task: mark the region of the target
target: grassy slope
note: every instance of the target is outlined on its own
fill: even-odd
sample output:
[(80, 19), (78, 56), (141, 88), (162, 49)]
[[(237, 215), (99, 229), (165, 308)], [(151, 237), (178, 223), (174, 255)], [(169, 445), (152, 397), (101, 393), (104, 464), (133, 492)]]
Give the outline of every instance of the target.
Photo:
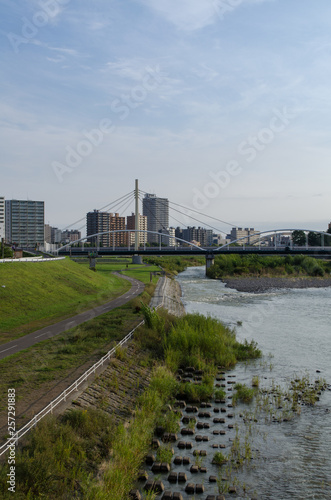
[(16, 334), (16, 337), (66, 317), (72, 316), (89, 308), (125, 293), (130, 287), (129, 283), (111, 274), (111, 268), (104, 271), (95, 273), (89, 270), (87, 265), (79, 265), (67, 259), (65, 260), (40, 264), (35, 263), (0, 264), (0, 292), (1, 296), (0, 343), (12, 340), (13, 336), (8, 336), (9, 332)]

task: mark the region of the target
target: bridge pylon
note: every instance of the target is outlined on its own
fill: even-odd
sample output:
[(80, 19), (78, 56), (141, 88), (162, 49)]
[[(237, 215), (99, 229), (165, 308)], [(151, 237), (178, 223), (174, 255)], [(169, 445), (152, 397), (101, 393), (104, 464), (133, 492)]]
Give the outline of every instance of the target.
[(210, 252), (206, 253), (206, 273), (207, 275), (207, 271), (214, 263), (214, 254), (213, 252)]

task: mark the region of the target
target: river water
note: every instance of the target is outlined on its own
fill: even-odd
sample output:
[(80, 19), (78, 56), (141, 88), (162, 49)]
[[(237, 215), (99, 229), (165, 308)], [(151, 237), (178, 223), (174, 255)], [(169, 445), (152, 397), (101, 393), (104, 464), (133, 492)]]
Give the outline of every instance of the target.
[[(258, 376), (262, 387), (269, 387), (274, 383), (285, 387), (292, 378), (308, 375), (313, 381), (320, 376), (331, 384), (331, 324), (330, 320), (331, 288), (307, 289), (282, 289), (260, 294), (243, 293), (227, 288), (221, 281), (205, 279), (205, 268), (189, 268), (177, 277), (183, 293), (183, 302), (187, 312), (197, 312), (218, 318), (225, 324), (235, 329), (238, 340), (255, 340), (264, 355), (262, 360), (238, 364), (231, 373), (235, 376), (237, 381), (251, 385), (253, 376)], [(250, 437), (254, 458), (248, 467), (244, 467), (236, 473), (238, 498), (277, 499), (331, 499), (331, 393), (330, 386), (321, 395), (315, 406), (304, 406), (301, 411), (294, 419), (280, 423), (257, 423)], [(243, 426), (237, 413), (244, 412), (244, 405), (240, 405), (235, 409), (237, 422)], [(215, 494), (215, 489), (209, 491), (207, 486), (206, 493)], [(233, 441), (233, 436), (225, 439)]]

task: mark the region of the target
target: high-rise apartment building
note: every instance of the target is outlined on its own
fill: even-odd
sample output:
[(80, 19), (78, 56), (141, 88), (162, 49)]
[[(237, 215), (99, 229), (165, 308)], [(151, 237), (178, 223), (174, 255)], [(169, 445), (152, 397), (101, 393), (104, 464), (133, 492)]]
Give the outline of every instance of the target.
[(245, 244), (249, 244), (253, 245), (256, 244), (259, 238), (256, 235), (259, 233), (253, 228), (243, 228), (239, 227), (237, 228), (232, 228), (230, 235), (231, 242), (241, 238), (243, 238), (237, 243), (242, 245)]
[(22, 247), (33, 247), (44, 244), (44, 201), (20, 200), (5, 200), (5, 209), (6, 241), (9, 243)]
[[(110, 232), (110, 217), (108, 212), (101, 212), (97, 210), (93, 210), (95, 211), (87, 213), (86, 220), (87, 232), (87, 236), (93, 235), (99, 233)], [(98, 245), (105, 247), (109, 247), (109, 233), (105, 234), (97, 236), (88, 239), (92, 246), (96, 246)]]
[[(138, 227), (139, 231), (147, 231), (147, 217), (143, 215), (139, 214), (138, 219)], [(127, 216), (127, 229), (130, 230), (135, 230), (135, 215), (133, 212), (131, 216)], [(137, 233), (139, 234), (138, 238), (139, 246), (143, 246), (147, 241), (147, 233), (141, 232)], [(134, 232), (130, 234), (130, 243), (132, 246), (135, 242), (135, 234)]]
[[(121, 230), (125, 231), (126, 227), (125, 221), (125, 217), (120, 217), (118, 213), (113, 214), (111, 213), (95, 210), (92, 212), (87, 213), (87, 237), (99, 233), (106, 233), (88, 239), (94, 247), (98, 245), (105, 247), (109, 247), (113, 246), (118, 247), (127, 245), (127, 234), (124, 232), (120, 232)], [(111, 234), (110, 231), (117, 231)]]
[[(159, 198), (152, 194), (145, 194), (145, 196), (143, 199), (143, 215), (147, 217), (147, 227), (148, 231), (152, 231), (156, 232), (168, 230), (169, 226), (169, 203), (168, 199), (164, 198)], [(148, 241), (152, 243), (158, 243), (158, 234), (148, 234)]]
[(4, 197), (0, 197), (0, 242), (3, 237), (5, 240), (5, 199)]
[(194, 241), (198, 243), (203, 247), (207, 247), (212, 245), (213, 241), (213, 231), (211, 230), (199, 227), (198, 228), (194, 227), (186, 227), (188, 228), (184, 229), (183, 228), (182, 237), (185, 241), (192, 242)]

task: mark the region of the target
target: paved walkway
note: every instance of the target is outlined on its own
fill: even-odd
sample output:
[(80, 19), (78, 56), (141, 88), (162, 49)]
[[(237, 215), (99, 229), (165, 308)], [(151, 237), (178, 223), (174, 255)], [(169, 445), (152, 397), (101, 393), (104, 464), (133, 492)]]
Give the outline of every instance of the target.
[(139, 295), (143, 292), (145, 285), (141, 282), (137, 280), (118, 273), (114, 273), (124, 279), (130, 281), (132, 285), (130, 290), (121, 296), (107, 303), (84, 312), (67, 319), (41, 329), (26, 335), (13, 341), (0, 345), (0, 360), (10, 355), (32, 346), (39, 342), (53, 337), (83, 323), (105, 313), (125, 304), (130, 300)]

